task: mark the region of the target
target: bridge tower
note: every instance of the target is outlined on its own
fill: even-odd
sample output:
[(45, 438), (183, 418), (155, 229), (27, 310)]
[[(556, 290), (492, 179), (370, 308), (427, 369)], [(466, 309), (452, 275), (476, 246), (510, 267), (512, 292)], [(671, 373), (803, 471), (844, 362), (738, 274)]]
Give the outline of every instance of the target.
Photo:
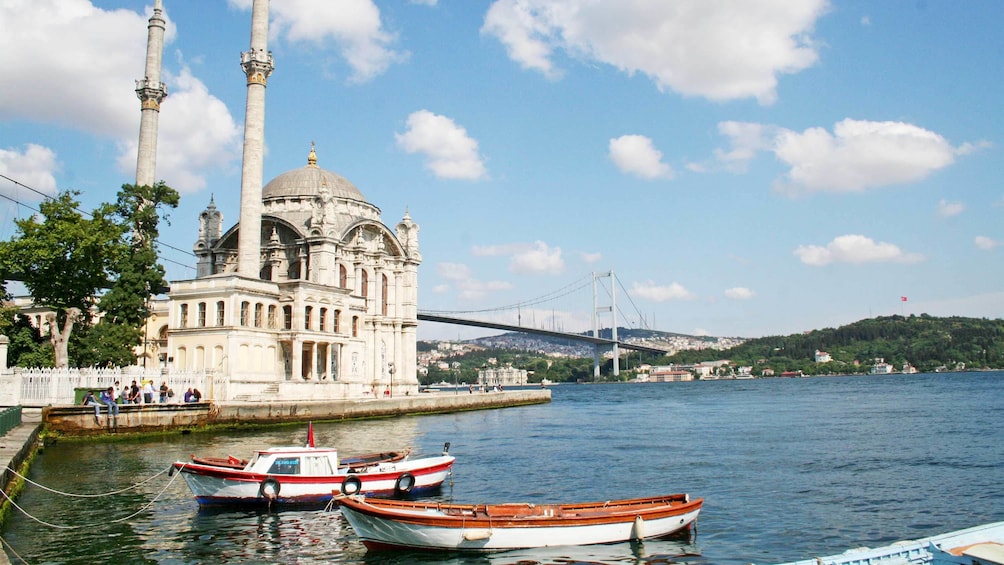
[[(613, 343), (612, 350), (613, 374), (616, 378), (619, 374), (619, 349), (617, 341), (617, 335), (615, 281), (613, 270), (605, 273), (592, 273), (593, 283), (592, 287), (593, 293), (593, 338), (599, 338), (599, 314), (609, 312), (611, 316), (612, 339)], [(602, 278), (608, 278), (610, 282), (610, 306), (600, 306), (598, 302), (597, 281)], [(600, 345), (596, 344), (594, 348), (594, 380), (598, 380), (600, 373)]]

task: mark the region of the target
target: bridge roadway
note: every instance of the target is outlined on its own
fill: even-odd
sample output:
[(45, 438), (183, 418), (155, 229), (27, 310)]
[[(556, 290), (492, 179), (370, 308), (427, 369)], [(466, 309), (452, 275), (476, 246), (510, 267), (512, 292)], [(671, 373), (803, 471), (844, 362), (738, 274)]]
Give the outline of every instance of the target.
[(575, 334), (490, 322), (430, 314), (426, 314), (419, 312), (417, 316), (419, 321), (425, 321), (487, 328), (526, 333), (579, 341), (587, 342), (597, 346), (607, 346), (611, 347), (615, 344), (620, 348), (659, 354), (666, 354), (667, 350), (654, 347), (579, 334)]

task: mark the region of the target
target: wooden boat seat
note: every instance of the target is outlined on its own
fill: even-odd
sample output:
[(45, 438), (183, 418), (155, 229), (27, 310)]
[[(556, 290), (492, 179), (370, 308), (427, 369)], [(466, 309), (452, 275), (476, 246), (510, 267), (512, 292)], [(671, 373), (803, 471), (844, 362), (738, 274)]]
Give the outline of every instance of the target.
[(953, 555), (967, 557), (972, 557), (993, 563), (1004, 564), (1004, 544), (993, 542), (983, 542), (975, 544), (953, 548), (947, 552)]

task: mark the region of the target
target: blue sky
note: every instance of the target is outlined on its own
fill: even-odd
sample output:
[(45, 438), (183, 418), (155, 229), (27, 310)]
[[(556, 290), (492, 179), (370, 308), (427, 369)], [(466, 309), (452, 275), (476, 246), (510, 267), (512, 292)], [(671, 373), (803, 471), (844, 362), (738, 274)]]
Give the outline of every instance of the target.
[[(421, 226), (420, 311), (481, 310), (527, 302), (567, 287), (579, 289), (558, 299), (520, 308), (520, 320), (574, 331), (592, 328), (590, 272), (615, 272), (620, 325), (694, 334), (755, 337), (832, 327), (879, 315), (919, 313), (1004, 318), (1004, 171), (1000, 137), (1004, 131), (1004, 43), (998, 38), (1004, 3), (995, 0), (941, 1), (703, 0), (273, 0), (269, 44), (276, 62), (267, 90), (265, 179), (304, 165), (313, 140), (321, 166), (351, 180), (392, 226), (407, 212)], [(86, 209), (112, 199), (121, 184), (134, 182), (139, 109), (133, 82), (142, 77), (150, 0), (0, 0), (0, 174), (40, 191), (79, 190)], [(213, 195), (228, 227), (238, 218), (245, 82), (238, 55), (249, 48), (250, 0), (163, 0), (169, 24), (163, 64), (169, 95), (161, 106), (157, 177), (182, 192), (181, 204), (162, 231), (161, 242), (188, 251), (198, 235), (197, 216)], [(169, 279), (194, 277), (192, 256), (164, 247)], [(32, 212), (0, 197), (0, 239), (15, 234), (14, 219)], [(470, 337), (482, 330), (422, 323), (420, 339)], [(0, 178), (0, 194), (36, 206), (40, 196)], [(515, 311), (477, 315), (514, 323)]]

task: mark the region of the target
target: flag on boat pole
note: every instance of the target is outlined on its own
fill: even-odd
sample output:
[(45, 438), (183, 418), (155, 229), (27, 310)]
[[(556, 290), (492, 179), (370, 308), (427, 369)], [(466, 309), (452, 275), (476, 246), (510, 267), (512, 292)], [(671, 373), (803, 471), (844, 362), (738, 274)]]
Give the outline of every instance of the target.
[(312, 422), (308, 422), (308, 426), (307, 445), (309, 447), (315, 447), (313, 427)]

